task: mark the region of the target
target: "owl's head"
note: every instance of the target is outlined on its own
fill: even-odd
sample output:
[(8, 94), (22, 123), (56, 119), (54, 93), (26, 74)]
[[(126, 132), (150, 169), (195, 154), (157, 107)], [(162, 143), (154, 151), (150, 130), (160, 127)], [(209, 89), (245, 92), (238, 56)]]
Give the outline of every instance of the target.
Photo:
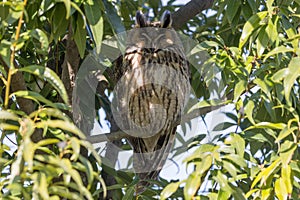
[(177, 34), (173, 28), (171, 27), (172, 23), (172, 19), (170, 11), (166, 10), (163, 14), (160, 21), (149, 22), (141, 11), (137, 11), (136, 14), (135, 26), (132, 30), (128, 31), (127, 44), (127, 52), (131, 52), (136, 51), (140, 49), (149, 49), (154, 51), (159, 49), (162, 50), (173, 48), (179, 49), (178, 48), (181, 44), (181, 43)]
[(149, 22), (141, 11), (137, 11), (136, 14), (136, 21), (135, 27), (138, 28), (152, 27), (163, 28), (171, 28), (172, 22), (171, 14), (170, 11), (166, 10), (161, 17), (160, 21), (156, 22)]

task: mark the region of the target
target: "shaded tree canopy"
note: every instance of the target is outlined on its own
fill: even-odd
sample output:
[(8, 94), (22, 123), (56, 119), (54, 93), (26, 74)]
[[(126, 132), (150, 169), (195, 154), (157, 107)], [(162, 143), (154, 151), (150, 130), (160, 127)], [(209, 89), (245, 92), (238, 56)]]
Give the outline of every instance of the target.
[[(1, 159), (0, 198), (5, 199), (141, 199), (166, 198), (203, 199), (299, 199), (300, 188), (299, 181), (300, 174), (299, 155), (299, 79), (300, 73), (299, 44), (300, 0), (244, 0), (240, 1), (226, 0), (192, 0), (185, 5), (175, 4), (175, 0), (165, 1), (157, 0), (153, 1), (67, 0), (56, 1), (52, 0), (9, 0), (0, 2), (0, 107)], [(111, 111), (111, 95), (115, 85), (111, 66), (114, 62), (105, 62), (107, 69), (99, 78), (100, 82), (95, 89), (95, 106), (79, 104), (80, 100), (73, 96), (81, 65), (90, 56), (100, 55), (104, 48), (102, 43), (125, 31), (131, 29), (134, 22), (134, 17), (137, 10), (141, 10), (153, 20), (157, 20), (165, 10), (171, 11), (173, 18), (173, 26), (182, 36), (193, 40), (195, 44), (189, 52), (191, 62), (191, 85), (195, 102), (189, 106), (177, 137), (171, 160), (187, 151), (189, 154), (182, 164), (191, 168), (187, 177), (177, 177), (170, 183), (162, 178), (153, 182), (154, 187), (150, 187), (141, 195), (134, 197), (136, 181), (133, 173), (111, 168), (103, 164), (108, 157), (113, 164), (117, 161), (118, 151), (109, 151), (112, 145), (117, 146), (124, 150), (130, 149), (128, 143), (121, 139), (127, 136), (118, 128)], [(96, 120), (100, 125), (109, 124), (110, 132), (96, 137), (86, 137), (93, 128)], [(221, 109), (224, 117), (221, 121), (215, 120), (216, 125), (212, 130), (205, 126), (209, 115), (213, 115), (216, 109)], [(185, 138), (187, 131), (193, 127), (190, 120), (196, 118), (203, 125), (193, 138)], [(108, 141), (106, 158), (99, 154), (99, 149), (90, 142)], [(78, 105), (85, 107), (86, 113), (73, 113)], [(205, 60), (201, 56), (201, 52), (205, 52)], [(105, 113), (105, 120), (99, 120), (104, 118), (100, 113)]]

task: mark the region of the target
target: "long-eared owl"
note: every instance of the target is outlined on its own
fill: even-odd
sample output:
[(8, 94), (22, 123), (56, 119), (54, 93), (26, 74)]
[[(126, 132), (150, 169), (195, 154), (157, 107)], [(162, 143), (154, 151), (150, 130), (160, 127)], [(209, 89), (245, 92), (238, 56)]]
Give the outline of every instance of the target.
[(148, 184), (147, 179), (156, 179), (164, 164), (172, 148), (175, 138), (176, 129), (189, 95), (190, 89), (188, 63), (184, 54), (184, 50), (179, 37), (172, 27), (172, 19), (169, 11), (164, 12), (159, 22), (149, 22), (141, 12), (137, 10), (136, 17), (136, 24), (134, 28), (127, 32), (126, 47), (125, 53), (116, 62), (114, 72), (117, 82), (114, 92), (116, 102), (113, 111), (116, 122), (121, 129), (131, 136), (128, 140), (133, 150), (133, 165), (135, 172), (139, 179), (137, 191), (140, 194)]

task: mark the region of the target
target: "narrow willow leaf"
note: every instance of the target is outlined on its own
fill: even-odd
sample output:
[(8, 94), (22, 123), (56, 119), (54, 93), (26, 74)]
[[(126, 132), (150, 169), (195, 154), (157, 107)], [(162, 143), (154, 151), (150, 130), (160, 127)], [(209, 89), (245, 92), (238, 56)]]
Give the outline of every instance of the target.
[(122, 200), (131, 200), (134, 195), (135, 190), (135, 186), (130, 186), (132, 187), (129, 187), (126, 191), (125, 195), (123, 196)]
[(288, 194), (282, 178), (280, 178), (276, 180), (275, 183), (275, 193), (278, 199), (281, 200), (286, 200), (288, 196), (287, 196)]
[(107, 19), (111, 25), (112, 29), (113, 29), (114, 33), (118, 34), (119, 33), (126, 31), (126, 30), (119, 15), (118, 15), (115, 7), (113, 6), (111, 1), (105, 0), (103, 2), (106, 12)]
[(88, 3), (88, 2), (84, 4), (84, 7), (87, 19), (90, 25), (91, 30), (93, 35), (93, 38), (96, 44), (96, 53), (99, 54), (101, 46), (103, 34), (103, 21), (102, 12), (99, 11), (99, 7), (101, 6), (102, 2), (101, 0), (95, 0), (95, 1)]
[(268, 45), (272, 45), (276, 40), (278, 40), (277, 22), (279, 18), (276, 15), (276, 19), (274, 24), (271, 17), (270, 19), (269, 17), (268, 23), (266, 29), (266, 34), (267, 34), (270, 41), (270, 44)]
[(240, 97), (242, 93), (246, 90), (247, 83), (248, 82), (244, 80), (240, 80), (236, 85), (234, 89), (234, 101), (237, 101)]
[(245, 147), (245, 142), (243, 138), (238, 134), (231, 133), (229, 137), (225, 139), (225, 144), (229, 144), (231, 145), (236, 149), (236, 153), (241, 157), (245, 156), (244, 155)]
[(293, 189), (293, 185), (292, 183), (293, 181), (292, 176), (291, 172), (292, 173), (291, 167), (288, 165), (283, 165), (281, 171), (281, 177), (284, 184), (286, 188), (288, 194), (292, 194)]
[(45, 127), (58, 128), (67, 131), (68, 131), (77, 135), (81, 138), (83, 139), (87, 138), (85, 136), (72, 122), (60, 120), (46, 120), (48, 121), (43, 121), (36, 123), (36, 127), (39, 128), (47, 128)]
[(265, 55), (263, 62), (266, 62), (267, 59), (272, 56), (280, 53), (293, 52), (294, 50), (293, 48), (282, 46), (278, 46), (280, 47), (277, 47), (272, 50)]
[(249, 100), (245, 106), (244, 108), (244, 112), (246, 116), (252, 124), (256, 124), (255, 123), (253, 116), (253, 111), (255, 107), (255, 105), (253, 101), (251, 100)]
[(18, 91), (13, 93), (9, 96), (16, 95), (14, 96), (19, 97), (33, 100), (39, 104), (41, 103), (41, 102), (46, 104), (46, 106), (54, 107), (55, 109), (56, 105), (55, 104), (48, 100), (44, 97), (38, 93), (37, 92), (29, 91)]
[(253, 187), (260, 181), (261, 181), (261, 185), (263, 185), (270, 176), (273, 173), (278, 170), (281, 163), (281, 159), (279, 158), (277, 158), (270, 166), (262, 170), (256, 177), (252, 183), (251, 188), (255, 188)]
[(83, 58), (85, 53), (86, 47), (86, 31), (84, 22), (83, 18), (79, 16), (76, 21), (76, 28), (74, 36), (75, 41), (79, 51), (80, 57)]
[(228, 2), (226, 11), (226, 15), (229, 22), (230, 23), (232, 23), (233, 20), (236, 15), (241, 3), (241, 1), (235, 0), (228, 0), (230, 1), (226, 1)]
[(181, 183), (182, 182), (174, 182), (169, 184), (163, 189), (163, 190), (160, 195), (160, 198), (163, 200), (164, 200), (171, 196), (172, 194), (176, 192), (178, 188)]
[(258, 35), (257, 42), (257, 54), (259, 58), (261, 57), (267, 47), (268, 44), (270, 39), (268, 34), (266, 32), (266, 27), (262, 27)]
[(37, 116), (44, 117), (52, 117), (64, 120), (65, 121), (71, 121), (69, 117), (64, 113), (57, 109), (53, 108), (44, 108), (40, 109), (31, 113), (29, 116), (31, 118), (33, 118)]
[(65, 104), (69, 104), (68, 101), (68, 96), (65, 88), (64, 85), (58, 76), (54, 71), (49, 68), (43, 66), (37, 65), (32, 65), (17, 70), (27, 72), (35, 75), (42, 79), (46, 79), (58, 92), (61, 96), (64, 101)]
[(38, 29), (35, 29), (30, 31), (30, 35), (37, 40), (40, 44), (39, 46), (35, 45), (36, 46), (36, 50), (40, 53), (44, 53), (43, 54), (47, 53), (49, 47), (49, 43), (47, 35), (42, 30)]
[(264, 11), (257, 13), (250, 18), (245, 24), (243, 28), (242, 34), (240, 39), (239, 48), (241, 49), (247, 41), (250, 36), (252, 35), (253, 31), (259, 27), (260, 25), (260, 21), (261, 21), (267, 16), (268, 12), (267, 11)]
[(282, 69), (278, 71), (272, 76), (272, 80), (275, 82), (279, 82), (283, 80), (285, 78), (286, 78), (289, 73), (289, 69), (287, 68), (283, 68), (285, 69)]
[(193, 198), (199, 189), (200, 187), (200, 175), (197, 171), (193, 171), (195, 172), (191, 173), (185, 182), (186, 182), (186, 184), (184, 188), (184, 195), (185, 199), (193, 199)]
[(71, 6), (71, 1), (69, 0), (59, 0), (61, 1), (65, 4), (66, 12), (65, 20), (66, 18), (67, 20), (70, 16)]
[(73, 151), (73, 153), (70, 159), (70, 160), (74, 161), (72, 160), (77, 160), (80, 154), (80, 142), (77, 138), (73, 137), (72, 137), (70, 141)]
[(80, 155), (79, 158), (79, 159), (81, 162), (85, 167), (85, 172), (87, 176), (88, 182), (88, 189), (92, 186), (94, 178), (93, 173), (93, 168), (89, 160), (84, 157)]
[(206, 100), (201, 101), (192, 106), (188, 111), (188, 113), (192, 112), (193, 110), (202, 108), (206, 107), (215, 106), (220, 106), (225, 105), (232, 102), (231, 101), (231, 100), (224, 101), (224, 100), (217, 99), (213, 99), (213, 100), (206, 101)]
[(285, 128), (286, 126), (286, 124), (282, 123), (277, 123), (265, 122), (262, 122), (258, 123), (253, 126), (248, 127), (245, 131), (250, 130), (256, 128), (261, 128), (265, 129), (263, 128), (277, 129), (281, 130)]
[[(285, 17), (284, 16), (281, 20), (283, 27), (283, 29), (286, 33), (289, 39), (292, 38), (294, 38), (297, 33), (296, 32), (294, 25)], [(297, 49), (298, 47), (298, 41), (300, 40), (296, 39), (291, 42), (294, 49)]]
[(272, 3), (273, 5), (274, 0), (267, 0), (267, 4), (266, 2), (267, 6), (267, 8), (270, 16), (274, 15), (273, 14), (273, 8)]
[(267, 189), (262, 189), (261, 192), (261, 198), (262, 200), (266, 200), (270, 199), (273, 189), (274, 188), (265, 188)]
[(5, 110), (0, 110), (0, 120), (9, 120), (18, 121), (19, 119), (19, 117), (13, 113), (9, 111)]
[(288, 69), (289, 69), (289, 73), (284, 80), (284, 89), (286, 100), (289, 101), (290, 97), (290, 93), (294, 84), (296, 80), (300, 75), (300, 69), (299, 65), (300, 61), (300, 57), (294, 57), (289, 64)]
[(200, 163), (201, 164), (197, 164), (196, 170), (196, 172), (197, 170), (200, 175), (205, 173), (208, 169), (209, 170), (213, 163), (213, 159), (211, 154), (209, 154), (203, 158)]
[(7, 130), (8, 131), (9, 130), (14, 131), (18, 131), (19, 130), (19, 126), (9, 124), (1, 122), (0, 123), (0, 129), (3, 130)]
[(294, 132), (298, 131), (298, 127), (289, 128), (287, 125), (285, 128), (281, 130), (278, 136), (275, 141), (275, 143), (277, 143), (284, 139), (284, 138), (288, 136)]
[(224, 156), (223, 155), (223, 159), (225, 159), (229, 160), (237, 165), (241, 167), (247, 167), (246, 160), (245, 162), (244, 158), (238, 155), (234, 154), (229, 154)]
[(290, 141), (286, 140), (282, 145), (281, 143), (280, 155), (281, 161), (283, 165), (283, 166), (287, 166), (291, 161), (296, 149), (297, 149), (297, 145), (294, 143)]

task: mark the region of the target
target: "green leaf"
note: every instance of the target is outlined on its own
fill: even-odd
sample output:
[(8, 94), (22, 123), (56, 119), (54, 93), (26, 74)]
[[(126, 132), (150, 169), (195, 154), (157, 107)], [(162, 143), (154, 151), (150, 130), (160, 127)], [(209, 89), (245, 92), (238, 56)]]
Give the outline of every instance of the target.
[(119, 15), (118, 16), (116, 8), (112, 5), (112, 2), (107, 0), (103, 0), (103, 3), (106, 11), (106, 15), (105, 15), (113, 30), (116, 34), (126, 31), (126, 30)]
[(257, 42), (257, 54), (259, 58), (261, 57), (267, 47), (268, 44), (270, 39), (268, 34), (266, 32), (266, 27), (263, 27), (260, 31), (258, 35)]
[(226, 15), (229, 22), (231, 24), (233, 20), (236, 15), (241, 3), (241, 1), (237, 0), (230, 0), (228, 1), (227, 2), (227, 6)]
[(136, 186), (133, 186), (129, 187), (126, 191), (126, 192), (124, 196), (123, 196), (122, 200), (131, 200), (134, 195), (135, 187)]
[(272, 76), (272, 80), (275, 82), (279, 82), (285, 78), (287, 77), (290, 72), (288, 68), (283, 68), (285, 69), (282, 69), (278, 71)]
[(212, 155), (210, 154), (206, 154), (208, 155), (204, 157), (198, 165), (197, 163), (196, 170), (200, 175), (205, 173), (208, 169), (209, 170), (212, 165), (213, 161)]
[(261, 26), (260, 23), (267, 15), (268, 13), (267, 11), (264, 11), (257, 13), (250, 18), (245, 24), (243, 28), (242, 34), (240, 39), (239, 48), (241, 49), (247, 41), (248, 39), (252, 34), (254, 30)]
[(81, 58), (83, 58), (85, 53), (86, 47), (86, 33), (85, 24), (83, 19), (84, 18), (79, 15), (76, 21), (76, 28), (75, 32), (74, 37), (75, 42), (78, 48), (79, 53)]
[(270, 41), (270, 45), (271, 45), (277, 40), (278, 40), (277, 22), (279, 18), (277, 17), (276, 16), (275, 24), (273, 23), (272, 18), (269, 18), (267, 26), (265, 32), (266, 30), (266, 34), (267, 34)]
[(238, 134), (231, 133), (229, 137), (227, 138), (226, 139), (224, 143), (226, 144), (230, 144), (231, 145), (236, 149), (236, 153), (241, 157), (245, 156), (244, 155), (245, 147), (245, 142), (243, 138)]
[(228, 155), (223, 156), (223, 159), (225, 159), (229, 160), (234, 163), (238, 166), (243, 167), (247, 167), (246, 161), (239, 155), (232, 154), (228, 154)]
[(56, 73), (49, 68), (43, 66), (37, 65), (33, 65), (18, 69), (18, 71), (21, 71), (30, 73), (35, 75), (42, 79), (46, 79), (58, 92), (65, 103), (65, 104), (69, 104), (68, 101), (68, 96), (65, 88), (64, 85)]
[(185, 199), (193, 199), (193, 198), (198, 190), (199, 190), (200, 186), (200, 174), (196, 171), (194, 171), (194, 172), (190, 174), (188, 178), (185, 182), (186, 182), (186, 184), (184, 188), (184, 195)]
[[(30, 33), (31, 37), (36, 39), (40, 45), (35, 45), (37, 53), (38, 52), (44, 54), (48, 52), (49, 47), (49, 43), (47, 35), (41, 30), (39, 29), (33, 29), (35, 30), (31, 30)], [(37, 42), (33, 42), (34, 44)]]
[(0, 110), (0, 120), (9, 120), (18, 121), (19, 119), (19, 117), (13, 113), (9, 111), (4, 110)]
[(84, 164), (85, 168), (85, 172), (87, 176), (88, 182), (89, 186), (88, 184), (88, 190), (91, 186), (92, 187), (93, 182), (94, 178), (93, 173), (93, 168), (90, 161), (84, 157), (80, 155), (79, 158), (80, 161)]
[(231, 193), (232, 192), (222, 190), (221, 188), (218, 192), (217, 200), (221, 200), (230, 199)]
[[(296, 34), (296, 29), (295, 31), (294, 25), (292, 25), (288, 18), (284, 17), (283, 16), (281, 21), (283, 26), (283, 29), (286, 33), (289, 39), (292, 38), (294, 38)], [(294, 49), (297, 49), (298, 47), (298, 41), (300, 40), (296, 39), (291, 42)]]
[(225, 100), (216, 99), (212, 99), (214, 100), (208, 100), (210, 101), (203, 100), (197, 103), (191, 107), (188, 111), (188, 113), (192, 112), (193, 110), (202, 108), (207, 107), (216, 106), (220, 106), (225, 105), (231, 102), (231, 100), (223, 101)]
[(219, 124), (214, 127), (213, 131), (222, 131), (227, 129), (233, 126), (237, 126), (236, 125), (235, 123), (225, 122), (223, 122)]
[(74, 160), (76, 161), (78, 158), (80, 154), (80, 142), (77, 138), (73, 137), (70, 139), (70, 141), (73, 151), (73, 153), (70, 159), (71, 160), (73, 161)]
[(66, 34), (68, 28), (69, 20), (66, 20), (65, 10), (64, 5), (58, 4), (56, 4), (55, 9), (53, 13), (52, 21), (51, 26), (52, 24), (52, 31), (51, 33), (55, 40), (56, 41), (64, 34)]
[(275, 143), (277, 143), (284, 139), (286, 137), (290, 135), (291, 134), (292, 134), (298, 130), (298, 127), (289, 128), (287, 125), (285, 128), (281, 130), (278, 136), (275, 141)]
[(267, 62), (266, 61), (269, 57), (280, 53), (292, 52), (295, 50), (292, 48), (283, 46), (279, 46), (279, 47), (274, 48), (272, 51), (268, 52), (264, 58), (263, 62)]
[(281, 159), (279, 158), (277, 158), (270, 166), (262, 170), (256, 177), (252, 183), (251, 188), (255, 188), (253, 187), (260, 181), (261, 181), (261, 185), (265, 184), (266, 180), (271, 176), (271, 174), (278, 170), (281, 163)]
[(300, 75), (300, 69), (299, 65), (300, 61), (300, 57), (294, 57), (289, 64), (288, 69), (289, 69), (289, 73), (288, 74), (284, 80), (284, 87), (285, 97), (288, 102), (290, 98), (290, 94), (292, 87), (293, 87), (296, 80)]
[(56, 108), (56, 105), (38, 93), (31, 91), (18, 91), (13, 93), (9, 96), (16, 95), (14, 96), (19, 97), (33, 100), (39, 104), (40, 104), (40, 102), (44, 103), (48, 106)]
[(267, 4), (266, 2), (267, 6), (267, 8), (270, 16), (274, 15), (273, 14), (273, 8), (272, 3), (273, 5), (274, 0), (267, 0)]
[(281, 163), (282, 161), (283, 166), (287, 166), (291, 161), (296, 149), (297, 149), (297, 145), (294, 143), (290, 141), (286, 140), (281, 146), (280, 153)]
[(84, 4), (85, 13), (88, 21), (90, 25), (91, 30), (93, 35), (93, 38), (96, 44), (96, 53), (99, 54), (101, 46), (103, 34), (103, 19), (102, 14), (99, 10), (102, 4), (102, 1), (100, 0), (95, 0), (89, 3), (88, 2)]
[(292, 173), (291, 167), (288, 165), (283, 165), (281, 171), (281, 175), (284, 185), (286, 188), (288, 194), (292, 194), (293, 189), (293, 185), (292, 183), (293, 181), (292, 176), (291, 172)]
[(250, 130), (255, 128), (259, 128), (266, 129), (264, 128), (277, 129), (281, 130), (284, 129), (286, 126), (286, 124), (282, 123), (277, 123), (265, 122), (262, 122), (258, 123), (253, 126), (248, 127), (245, 131)]
[(65, 5), (66, 9), (66, 18), (67, 20), (70, 16), (71, 5), (71, 1), (69, 0), (62, 0)]
[[(10, 47), (11, 49), (11, 42), (8, 41), (4, 39), (1, 39), (0, 44), (0, 54), (2, 58), (5, 63), (5, 64), (9, 66), (10, 64), (10, 60), (11, 52)], [(1, 69), (1, 73), (3, 73), (6, 78), (6, 74), (7, 74), (5, 70), (3, 69)]]
[(282, 178), (280, 178), (276, 180), (275, 183), (275, 193), (278, 199), (281, 200), (286, 200), (288, 196), (288, 195), (284, 182)]
[(246, 116), (252, 124), (255, 124), (255, 122), (253, 118), (253, 113), (255, 106), (254, 102), (251, 100), (249, 100), (245, 106), (244, 108), (244, 112)]
[(172, 195), (172, 194), (176, 192), (178, 188), (181, 183), (182, 182), (174, 182), (169, 184), (163, 189), (163, 190), (160, 195), (160, 197), (162, 200), (166, 199)]
[(47, 128), (45, 127), (58, 128), (67, 131), (68, 131), (77, 135), (81, 138), (83, 139), (87, 138), (85, 136), (72, 122), (60, 120), (46, 120), (48, 121), (43, 121), (36, 123), (36, 127), (39, 128)]
[(240, 97), (242, 93), (246, 90), (247, 82), (246, 80), (240, 80), (236, 85), (234, 89), (234, 101), (237, 101)]

